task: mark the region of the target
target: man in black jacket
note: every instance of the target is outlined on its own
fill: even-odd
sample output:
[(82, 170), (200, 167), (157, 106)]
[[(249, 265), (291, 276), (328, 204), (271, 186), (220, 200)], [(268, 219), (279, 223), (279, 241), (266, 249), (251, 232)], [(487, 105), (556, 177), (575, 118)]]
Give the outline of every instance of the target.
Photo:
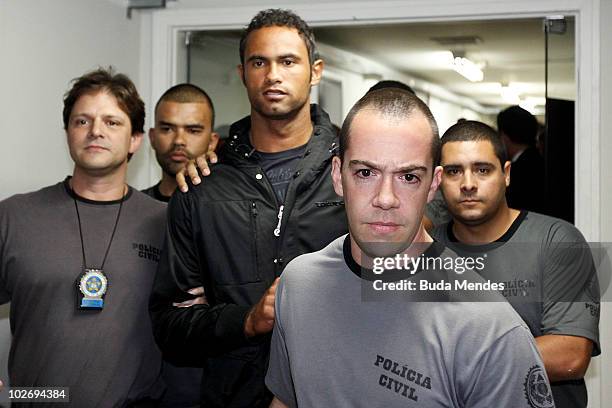
[[(348, 231), (343, 203), (333, 190), (330, 173), (331, 161), (337, 146), (337, 137), (326, 113), (309, 103), (310, 86), (318, 84), (324, 64), (317, 56), (312, 30), (294, 13), (282, 10), (265, 10), (255, 16), (241, 38), (239, 71), (251, 104), (251, 115), (231, 126), (229, 139), (219, 154), (220, 162), (202, 184), (191, 186), (189, 193), (174, 195), (170, 203), (166, 242), (151, 301), (151, 311), (156, 339), (166, 358), (176, 364), (204, 366), (201, 405), (208, 407), (267, 407), (273, 397), (263, 385), (268, 362), (271, 330), (274, 324), (274, 294), (278, 277), (290, 260), (301, 254), (318, 250)], [(177, 298), (188, 299), (187, 290), (203, 285), (207, 304), (180, 309), (171, 305)]]
[(535, 146), (538, 129), (537, 119), (528, 111), (518, 106), (512, 106), (498, 113), (497, 120), (498, 130), (504, 144), (511, 163), (510, 184), (506, 190), (506, 197), (509, 207), (524, 210), (530, 210), (546, 214), (548, 211), (546, 197), (545, 165), (544, 160)]

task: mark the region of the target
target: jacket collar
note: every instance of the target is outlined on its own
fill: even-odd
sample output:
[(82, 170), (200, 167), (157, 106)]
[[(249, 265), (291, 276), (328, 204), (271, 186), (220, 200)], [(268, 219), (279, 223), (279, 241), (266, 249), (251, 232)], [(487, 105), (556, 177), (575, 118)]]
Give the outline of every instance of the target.
[[(306, 152), (306, 156), (312, 155), (316, 162), (324, 161), (332, 157), (335, 153), (338, 147), (337, 135), (330, 121), (328, 114), (324, 111), (316, 104), (311, 104), (310, 108), (311, 118), (313, 125), (313, 134), (308, 143)], [(240, 165), (257, 164), (256, 160), (252, 157), (255, 150), (250, 141), (249, 134), (252, 119), (248, 116), (231, 125), (229, 136), (220, 153), (220, 160), (229, 164)]]

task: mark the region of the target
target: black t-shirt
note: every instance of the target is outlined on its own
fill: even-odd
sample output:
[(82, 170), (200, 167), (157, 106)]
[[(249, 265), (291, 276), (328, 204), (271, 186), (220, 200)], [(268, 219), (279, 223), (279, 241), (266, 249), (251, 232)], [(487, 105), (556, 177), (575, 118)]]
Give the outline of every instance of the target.
[(144, 189), (140, 191), (159, 201), (166, 202), (166, 203), (170, 201), (171, 196), (167, 196), (163, 195), (159, 189), (159, 187), (161, 183), (161, 181), (156, 184), (155, 185), (145, 189)]

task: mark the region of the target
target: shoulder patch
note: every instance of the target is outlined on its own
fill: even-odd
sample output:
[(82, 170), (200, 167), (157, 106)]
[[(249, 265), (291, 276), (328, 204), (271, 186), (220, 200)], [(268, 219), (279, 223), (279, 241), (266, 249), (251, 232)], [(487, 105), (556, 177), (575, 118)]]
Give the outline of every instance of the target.
[(524, 388), (525, 396), (530, 407), (535, 408), (554, 408), (554, 403), (552, 393), (541, 366), (535, 365), (529, 369), (524, 382)]

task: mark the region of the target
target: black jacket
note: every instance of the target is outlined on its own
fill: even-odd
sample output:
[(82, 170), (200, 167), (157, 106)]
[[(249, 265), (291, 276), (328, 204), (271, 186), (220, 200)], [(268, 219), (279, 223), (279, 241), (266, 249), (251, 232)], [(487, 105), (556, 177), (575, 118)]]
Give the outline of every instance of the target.
[(528, 210), (548, 214), (548, 209), (546, 197), (546, 191), (545, 168), (544, 160), (535, 147), (528, 147), (511, 166), (510, 175), (510, 184), (506, 190), (506, 198), (509, 207), (522, 210)]
[[(243, 331), (246, 314), (279, 275), (290, 260), (301, 254), (321, 249), (334, 239), (347, 232), (347, 223), (342, 200), (334, 192), (330, 176), (331, 160), (337, 146), (337, 138), (326, 113), (313, 104), (311, 110), (314, 131), (287, 191), (279, 229), (280, 206), (266, 175), (252, 156), (253, 150), (249, 141), (250, 117), (245, 118), (231, 126), (230, 137), (220, 153), (220, 164), (214, 166), (210, 175), (198, 186), (190, 186), (188, 194), (174, 193), (168, 208), (168, 228), (165, 245), (155, 282), (150, 305), (155, 337), (166, 359), (175, 365), (203, 366), (202, 403), (204, 407), (267, 407), (272, 395), (265, 389), (264, 378), (268, 363), (270, 335), (257, 339), (247, 339)], [(185, 290), (204, 285), (208, 305), (198, 305), (188, 308), (173, 308), (172, 302), (186, 298)]]

